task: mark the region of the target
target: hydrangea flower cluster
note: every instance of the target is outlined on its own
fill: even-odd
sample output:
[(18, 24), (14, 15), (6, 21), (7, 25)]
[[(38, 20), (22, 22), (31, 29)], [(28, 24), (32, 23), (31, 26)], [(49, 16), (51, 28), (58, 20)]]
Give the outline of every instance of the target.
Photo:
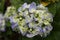
[(13, 31), (18, 31), (18, 33), (20, 33), (24, 36), (28, 37), (29, 38), (33, 37), (37, 35), (40, 35), (42, 37), (46, 37), (50, 32), (53, 28), (51, 24), (52, 21), (53, 23), (53, 15), (47, 10), (49, 9), (45, 7), (41, 4), (39, 5), (35, 5), (37, 4), (33, 2), (30, 4), (24, 3), (20, 8), (19, 6), (18, 11), (15, 10), (17, 9), (13, 6), (7, 8), (7, 10), (5, 14), (5, 18), (9, 19), (11, 24), (11, 29), (12, 27)]
[(5, 31), (5, 20), (3, 14), (0, 13), (0, 31)]

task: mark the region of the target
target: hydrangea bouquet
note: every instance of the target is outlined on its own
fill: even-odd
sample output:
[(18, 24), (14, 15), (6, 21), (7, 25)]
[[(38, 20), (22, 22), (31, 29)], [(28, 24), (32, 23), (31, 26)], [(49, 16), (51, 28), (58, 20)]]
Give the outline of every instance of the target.
[[(51, 24), (52, 21), (53, 23), (53, 15), (49, 12), (47, 7), (43, 6), (42, 4), (36, 5), (35, 1), (34, 3), (33, 1), (31, 4), (24, 3), (23, 5), (19, 7), (17, 11), (16, 12), (16, 8), (14, 6), (10, 6), (8, 7), (6, 12), (5, 13), (4, 17), (5, 19), (10, 20), (12, 30), (14, 31), (18, 31), (16, 32), (20, 33), (24, 36), (29, 37), (27, 38), (31, 38), (37, 35), (40, 35), (42, 37), (46, 37), (49, 33), (50, 35), (50, 31), (51, 32), (53, 28)], [(2, 19), (2, 21), (3, 21), (3, 20)]]

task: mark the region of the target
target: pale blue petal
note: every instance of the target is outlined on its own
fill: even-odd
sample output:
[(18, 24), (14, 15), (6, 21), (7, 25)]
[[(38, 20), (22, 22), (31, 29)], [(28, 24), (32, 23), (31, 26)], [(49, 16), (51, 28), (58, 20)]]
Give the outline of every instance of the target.
[(43, 33), (43, 31), (42, 27), (37, 27), (36, 30), (37, 30), (42, 33)]
[(34, 2), (32, 3), (31, 3), (29, 8), (29, 12), (31, 12), (32, 9), (36, 10), (36, 3)]
[(13, 29), (19, 25), (15, 22), (14, 21), (12, 16), (8, 19), (10, 19), (11, 27)]
[(24, 3), (22, 6), (22, 11), (24, 11), (27, 7), (28, 6), (27, 3)]
[(45, 28), (47, 31), (51, 31), (53, 28), (51, 25), (49, 26), (45, 26)]
[(18, 8), (18, 12), (20, 12), (24, 10), (26, 7), (27, 9), (27, 3), (25, 3), (22, 5), (23, 6)]
[(18, 12), (21, 12), (22, 10), (22, 8), (20, 6), (18, 9)]
[(34, 9), (36, 9), (36, 3), (34, 2), (30, 4), (29, 10)]
[(20, 31), (23, 36), (25, 35), (27, 31), (26, 32), (22, 32), (24, 31), (20, 28)]
[(19, 26), (18, 25), (17, 23), (13, 23), (12, 21), (11, 26), (11, 28), (13, 29)]
[(32, 34), (26, 34), (27, 37), (30, 38), (34, 37), (36, 35)]
[(24, 3), (22, 6), (22, 8), (26, 8), (27, 7), (27, 3)]

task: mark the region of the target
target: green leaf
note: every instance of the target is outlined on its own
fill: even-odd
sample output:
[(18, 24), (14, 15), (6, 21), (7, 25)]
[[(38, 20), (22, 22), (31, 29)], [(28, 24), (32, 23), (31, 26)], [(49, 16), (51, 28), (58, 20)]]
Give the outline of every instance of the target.
[(22, 40), (33, 40), (33, 38), (28, 38), (24, 36), (22, 36)]
[(54, 16), (56, 13), (56, 3), (50, 3), (52, 4), (48, 5), (48, 8), (51, 14), (52, 13)]
[(54, 31), (47, 37), (43, 39), (46, 40), (59, 40), (60, 38), (60, 32), (58, 31)]

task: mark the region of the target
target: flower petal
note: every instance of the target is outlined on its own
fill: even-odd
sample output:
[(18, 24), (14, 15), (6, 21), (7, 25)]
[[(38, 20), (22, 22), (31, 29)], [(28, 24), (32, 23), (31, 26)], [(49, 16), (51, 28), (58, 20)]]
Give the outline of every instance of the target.
[(19, 25), (17, 23), (13, 23), (12, 21), (11, 26), (12, 30), (13, 29)]
[(5, 20), (3, 15), (1, 13), (0, 15), (0, 31), (5, 31)]
[(26, 34), (27, 37), (30, 38), (34, 37), (36, 35), (32, 34)]
[(32, 3), (31, 3), (29, 8), (29, 12), (32, 13), (36, 10), (36, 3), (34, 2)]

